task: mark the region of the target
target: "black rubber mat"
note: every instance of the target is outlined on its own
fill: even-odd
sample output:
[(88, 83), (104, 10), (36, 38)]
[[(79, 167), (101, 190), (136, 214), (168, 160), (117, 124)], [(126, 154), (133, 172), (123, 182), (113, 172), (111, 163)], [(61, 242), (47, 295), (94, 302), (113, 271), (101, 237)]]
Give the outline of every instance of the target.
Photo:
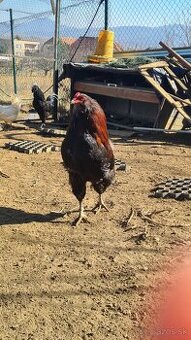
[(126, 171), (127, 169), (126, 163), (123, 161), (116, 159), (115, 160), (115, 169), (119, 171)]
[(44, 135), (55, 136), (61, 137), (66, 135), (66, 131), (64, 130), (52, 128), (48, 128), (44, 127), (45, 128), (42, 128), (39, 130), (40, 134)]
[(172, 179), (169, 179), (166, 181), (159, 184), (151, 191), (154, 197), (161, 198), (172, 198), (178, 200), (190, 200), (191, 198), (191, 178), (185, 178), (181, 179), (176, 178)]
[(10, 142), (5, 144), (5, 148), (6, 148), (20, 152), (29, 154), (34, 153), (38, 153), (55, 151), (59, 151), (60, 149), (61, 148), (54, 145), (46, 144), (38, 142), (32, 141), (18, 141), (16, 142)]

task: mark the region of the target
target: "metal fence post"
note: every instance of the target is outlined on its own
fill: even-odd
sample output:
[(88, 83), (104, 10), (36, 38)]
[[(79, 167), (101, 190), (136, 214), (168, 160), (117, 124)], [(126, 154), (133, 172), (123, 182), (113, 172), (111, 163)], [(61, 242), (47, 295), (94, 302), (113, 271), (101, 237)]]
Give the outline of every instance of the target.
[(108, 1), (110, 0), (105, 0), (105, 28), (103, 29), (108, 30)]
[[(60, 0), (56, 0), (56, 4), (55, 19), (55, 23), (54, 42), (54, 64), (53, 83), (53, 91), (57, 96), (58, 94), (58, 52), (59, 34), (60, 16), (60, 6), (61, 2)], [(54, 119), (57, 120), (57, 113), (58, 101), (55, 97), (54, 104)]]
[(12, 58), (13, 74), (14, 89), (14, 93), (17, 94), (17, 90), (16, 75), (16, 67), (15, 58), (14, 43), (14, 39), (13, 24), (13, 20), (12, 9), (9, 9), (10, 15), (10, 19), (11, 35), (11, 40), (12, 54)]

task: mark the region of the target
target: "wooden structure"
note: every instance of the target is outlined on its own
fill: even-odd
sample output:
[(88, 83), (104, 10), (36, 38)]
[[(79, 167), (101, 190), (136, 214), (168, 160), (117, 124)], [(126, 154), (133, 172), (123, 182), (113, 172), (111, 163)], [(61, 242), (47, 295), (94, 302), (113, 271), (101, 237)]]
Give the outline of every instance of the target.
[(156, 95), (155, 91), (149, 88), (137, 87), (131, 87), (117, 86), (110, 84), (107, 86), (100, 82), (82, 81), (76, 81), (74, 85), (74, 90), (77, 91), (96, 94), (104, 96), (113, 97), (130, 100), (134, 100), (143, 102), (154, 103), (158, 104), (159, 100)]
[[(169, 51), (169, 56), (162, 60), (148, 64), (139, 65), (136, 69), (114, 68), (102, 65), (84, 64), (72, 64), (64, 65), (64, 70), (62, 78), (71, 77), (71, 98), (78, 91), (86, 93), (96, 98), (106, 113), (109, 121), (109, 115), (116, 106), (116, 121), (120, 116), (121, 112), (125, 111), (123, 115), (126, 127), (129, 123), (135, 126), (136, 119), (132, 120), (137, 114), (136, 110), (132, 110), (133, 103), (140, 103), (136, 107), (140, 113), (139, 122), (144, 126), (175, 131), (191, 126), (191, 78), (190, 74), (191, 68), (191, 64), (163, 43), (160, 42), (161, 46)], [(158, 81), (159, 76), (164, 77), (168, 86), (164, 86), (163, 83)], [(148, 123), (148, 116), (151, 118)], [(123, 110), (126, 106), (126, 111)]]
[[(165, 61), (161, 61), (149, 64), (139, 66), (139, 70), (146, 80), (160, 93), (163, 98), (160, 110), (155, 123), (153, 127), (163, 127), (166, 129), (172, 129), (179, 130), (185, 127), (185, 119), (190, 126), (191, 124), (191, 115), (187, 114), (186, 108), (191, 108), (191, 102), (190, 98), (191, 96), (190, 83), (188, 79), (181, 79), (173, 70), (173, 68), (178, 67), (185, 71), (185, 75), (190, 78), (191, 64), (162, 42), (160, 42), (160, 45), (168, 50), (169, 54)], [(163, 69), (167, 75), (169, 82), (174, 82), (176, 85), (176, 92), (181, 94), (180, 96), (167, 92), (153, 77), (149, 72), (149, 70), (158, 68)], [(191, 114), (191, 109), (189, 113)]]
[(71, 98), (78, 91), (86, 93), (96, 99), (103, 108), (106, 113), (108, 120), (113, 116), (118, 122), (118, 119), (125, 124), (140, 122), (144, 121), (145, 125), (152, 126), (158, 113), (160, 102), (160, 100), (152, 86), (148, 83), (140, 73), (138, 69), (125, 69), (106, 67), (102, 65), (98, 65), (85, 63), (72, 63), (64, 65), (63, 78), (71, 78)]

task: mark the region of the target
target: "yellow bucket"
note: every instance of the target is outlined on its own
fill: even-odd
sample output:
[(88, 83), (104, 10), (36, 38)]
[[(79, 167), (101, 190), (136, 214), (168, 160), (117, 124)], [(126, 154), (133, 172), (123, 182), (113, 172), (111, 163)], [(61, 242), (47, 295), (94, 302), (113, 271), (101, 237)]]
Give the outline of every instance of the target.
[(98, 40), (96, 50), (94, 55), (88, 57), (88, 61), (91, 62), (97, 63), (106, 62), (112, 61), (114, 58), (113, 59), (114, 40), (114, 32), (107, 30), (103, 30), (99, 32)]

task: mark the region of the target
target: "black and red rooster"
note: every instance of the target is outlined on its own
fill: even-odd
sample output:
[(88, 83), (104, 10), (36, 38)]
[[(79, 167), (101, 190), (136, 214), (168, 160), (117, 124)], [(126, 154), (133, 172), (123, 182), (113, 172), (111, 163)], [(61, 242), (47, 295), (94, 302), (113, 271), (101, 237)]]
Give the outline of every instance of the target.
[(103, 208), (108, 209), (103, 201), (102, 195), (107, 188), (112, 183), (115, 174), (114, 167), (114, 157), (111, 142), (108, 135), (105, 113), (97, 102), (97, 101), (85, 94), (77, 92), (72, 101), (73, 106), (70, 123), (67, 132), (66, 136), (62, 144), (61, 151), (64, 166), (67, 170), (69, 174), (69, 182), (72, 188), (73, 193), (79, 201), (79, 215), (73, 224), (78, 225), (82, 219), (86, 219), (82, 202), (86, 193), (86, 183), (90, 182), (95, 190), (99, 195), (99, 200), (96, 206), (93, 210), (97, 213)]

